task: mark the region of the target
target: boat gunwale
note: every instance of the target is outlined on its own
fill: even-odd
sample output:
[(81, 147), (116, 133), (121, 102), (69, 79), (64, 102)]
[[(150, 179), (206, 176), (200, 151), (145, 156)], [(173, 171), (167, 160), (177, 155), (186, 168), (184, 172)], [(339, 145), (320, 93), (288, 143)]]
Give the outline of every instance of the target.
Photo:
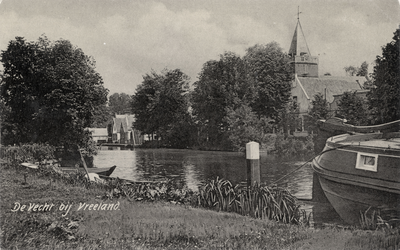
[[(363, 142), (373, 141), (371, 139), (380, 140), (384, 139), (381, 137), (382, 133), (372, 133), (368, 134), (356, 134), (358, 135), (343, 134), (331, 137), (326, 140), (325, 148), (330, 148), (340, 150), (361, 152), (358, 150), (363, 149), (367, 151), (373, 150), (375, 153), (392, 157), (400, 157), (400, 148), (386, 147), (380, 147), (371, 145), (359, 144)], [(350, 150), (353, 148), (355, 150)]]

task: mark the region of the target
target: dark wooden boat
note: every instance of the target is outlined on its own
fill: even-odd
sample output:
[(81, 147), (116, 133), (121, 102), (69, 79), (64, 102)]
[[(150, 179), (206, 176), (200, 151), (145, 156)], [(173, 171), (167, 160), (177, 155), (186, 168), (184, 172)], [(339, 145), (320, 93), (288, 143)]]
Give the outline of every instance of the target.
[[(388, 218), (394, 214), (400, 219), (400, 137), (398, 132), (375, 132), (373, 133), (359, 134), (355, 133), (338, 135), (327, 139), (324, 150), (313, 161), (313, 170), (317, 175), (323, 191), (329, 201), (344, 221), (350, 224), (357, 224), (360, 222), (361, 214), (368, 210), (370, 211), (379, 210), (382, 217)], [(399, 131), (400, 120), (389, 124), (374, 126), (362, 127), (346, 126), (346, 129), (351, 128), (351, 132), (361, 131)]]
[[(113, 166), (109, 168), (96, 168), (98, 167), (91, 168), (87, 168), (87, 171), (90, 173), (95, 173), (102, 176), (110, 176), (116, 168), (116, 166)], [(85, 169), (83, 168), (74, 168), (60, 167), (61, 170), (67, 172), (71, 172), (79, 170), (80, 171), (85, 171)]]
[[(95, 173), (102, 176), (110, 176), (116, 168), (116, 166), (113, 166), (109, 168), (96, 168), (98, 167), (87, 168), (88, 173)], [(45, 163), (50, 165), (55, 164), (57, 170), (58, 168), (58, 171), (72, 172), (77, 171), (85, 171), (85, 168), (64, 167), (59, 167), (59, 164), (56, 163), (52, 161), (50, 162)], [(36, 164), (31, 163), (27, 162), (23, 162), (25, 163), (21, 163), (21, 166), (28, 167), (26, 168), (38, 169), (39, 166)]]

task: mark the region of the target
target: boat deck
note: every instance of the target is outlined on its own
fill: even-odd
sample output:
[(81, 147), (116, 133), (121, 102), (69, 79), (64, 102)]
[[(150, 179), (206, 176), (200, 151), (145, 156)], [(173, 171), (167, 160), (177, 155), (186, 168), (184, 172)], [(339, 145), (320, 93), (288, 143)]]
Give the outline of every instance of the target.
[(370, 134), (370, 136), (364, 134), (359, 136), (355, 135), (341, 135), (333, 137), (332, 137), (331, 141), (334, 143), (338, 143), (342, 145), (350, 145), (367, 147), (371, 147), (385, 149), (389, 149), (400, 150), (400, 137), (389, 138), (387, 139), (382, 139), (381, 134)]
[(367, 146), (374, 147), (383, 148), (400, 149), (400, 138), (396, 138), (396, 140), (392, 139), (393, 140), (384, 140), (386, 141), (380, 140), (374, 140), (355, 142), (343, 142), (343, 144), (348, 145), (346, 144), (350, 145), (353, 144), (361, 146)]

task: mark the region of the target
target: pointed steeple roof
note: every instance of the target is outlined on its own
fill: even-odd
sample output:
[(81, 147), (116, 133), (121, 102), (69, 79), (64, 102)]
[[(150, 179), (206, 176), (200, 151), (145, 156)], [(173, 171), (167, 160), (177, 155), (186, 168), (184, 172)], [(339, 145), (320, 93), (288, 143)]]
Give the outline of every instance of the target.
[(289, 54), (291, 57), (296, 56), (301, 56), (307, 54), (309, 55), (307, 56), (311, 56), (303, 31), (301, 25), (299, 18), (299, 14), (302, 13), (298, 11), (298, 19), (296, 27), (294, 33), (289, 51)]

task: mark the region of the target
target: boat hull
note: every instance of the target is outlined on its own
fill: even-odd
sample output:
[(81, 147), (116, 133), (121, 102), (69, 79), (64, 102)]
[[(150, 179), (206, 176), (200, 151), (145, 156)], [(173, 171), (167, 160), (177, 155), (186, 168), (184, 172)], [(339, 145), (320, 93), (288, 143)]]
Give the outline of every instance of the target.
[(317, 175), (323, 191), (329, 201), (336, 211), (344, 221), (350, 224), (360, 224), (361, 213), (368, 211), (379, 210), (383, 218), (388, 218), (394, 213), (399, 216), (400, 192), (400, 151), (398, 147), (400, 140), (383, 140), (379, 134), (352, 135), (342, 135), (329, 138), (323, 152), (313, 160), (312, 168)]
[[(95, 173), (99, 175), (106, 176), (110, 176), (113, 172), (115, 170), (116, 166), (113, 166), (109, 168), (87, 168), (88, 172), (91, 173)], [(60, 168), (62, 171), (69, 172), (73, 172), (78, 170), (76, 169), (78, 168), (69, 168), (62, 167)], [(86, 171), (84, 170), (86, 169), (82, 168), (77, 169), (80, 171)]]
[(400, 196), (394, 193), (390, 193), (373, 189), (332, 181), (319, 175), (319, 180), (322, 188), (327, 198), (338, 214), (346, 223), (355, 225), (360, 224), (361, 214), (363, 214), (367, 211), (373, 212), (374, 211), (380, 211), (382, 217), (389, 218), (395, 213), (400, 216), (398, 207), (400, 200)]

